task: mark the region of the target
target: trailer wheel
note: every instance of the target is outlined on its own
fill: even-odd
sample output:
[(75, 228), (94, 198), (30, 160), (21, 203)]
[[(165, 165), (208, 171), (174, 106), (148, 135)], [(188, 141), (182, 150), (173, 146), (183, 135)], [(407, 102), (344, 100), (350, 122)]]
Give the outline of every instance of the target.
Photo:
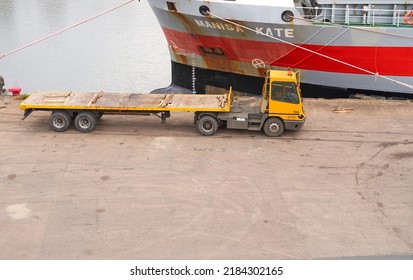
[(281, 136), (284, 132), (285, 129), (283, 121), (279, 118), (274, 117), (272, 118), (268, 118), (265, 122), (263, 128), (265, 134), (270, 137), (276, 137)]
[(197, 128), (200, 133), (205, 136), (211, 136), (215, 134), (218, 128), (218, 123), (217, 119), (212, 116), (208, 115), (204, 115), (199, 118), (196, 125), (197, 125)]
[(49, 125), (54, 131), (58, 132), (62, 132), (66, 131), (69, 127), (72, 121), (71, 117), (69, 113), (65, 111), (54, 111), (50, 117), (49, 120)]
[(97, 120), (95, 112), (90, 112), (82, 111), (84, 112), (79, 112), (75, 119), (75, 126), (78, 131), (86, 133), (92, 131), (96, 125), (97, 121)]

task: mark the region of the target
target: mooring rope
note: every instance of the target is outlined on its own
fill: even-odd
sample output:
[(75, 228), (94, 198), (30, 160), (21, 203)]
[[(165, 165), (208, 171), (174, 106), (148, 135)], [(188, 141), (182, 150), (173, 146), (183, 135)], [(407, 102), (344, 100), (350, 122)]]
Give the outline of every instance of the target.
[(275, 40), (289, 45), (294, 47), (311, 53), (339, 63), (345, 65), (363, 72), (395, 83), (413, 90), (413, 85), (396, 80), (387, 76), (381, 75), (377, 72), (376, 73), (358, 66), (346, 62), (312, 50), (301, 46), (276, 37), (261, 32), (257, 33), (257, 31), (253, 29), (235, 22), (229, 20), (221, 17), (210, 12), (208, 12), (208, 16), (209, 15), (223, 21), (239, 27), (244, 29), (258, 34)]
[(118, 9), (130, 3), (136, 1), (134, 0), (129, 0), (129, 1), (111, 8), (102, 12), (98, 14), (83, 20), (72, 25), (55, 32), (44, 37), (34, 41), (16, 49), (4, 54), (0, 55), (0, 59), (4, 58), (5, 57), (18, 52), (29, 47), (53, 37), (58, 35), (66, 31), (90, 21), (108, 13)]

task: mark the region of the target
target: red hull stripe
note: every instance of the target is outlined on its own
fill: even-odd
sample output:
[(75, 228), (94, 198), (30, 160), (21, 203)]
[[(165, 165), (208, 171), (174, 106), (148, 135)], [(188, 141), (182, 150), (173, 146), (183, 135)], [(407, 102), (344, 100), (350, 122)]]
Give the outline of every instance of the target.
[[(200, 46), (215, 48), (221, 48), (228, 59), (238, 61), (249, 63), (254, 59), (258, 58), (269, 64), (274, 66), (289, 67), (300, 69), (329, 72), (356, 74), (368, 74), (358, 69), (312, 53), (289, 45), (277, 42), (264, 42), (249, 40), (242, 40), (230, 38), (195, 35), (164, 28), (162, 29), (170, 46), (175, 47), (181, 52), (194, 53), (202, 56)], [(368, 46), (329, 46), (309, 45), (305, 44), (300, 46), (336, 59), (380, 75), (393, 76), (413, 76), (413, 47), (390, 47)]]

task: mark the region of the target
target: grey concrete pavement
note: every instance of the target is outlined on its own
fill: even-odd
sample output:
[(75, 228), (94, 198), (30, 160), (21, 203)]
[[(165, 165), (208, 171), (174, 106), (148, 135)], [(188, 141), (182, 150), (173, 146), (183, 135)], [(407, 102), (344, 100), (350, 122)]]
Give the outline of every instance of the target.
[[(413, 248), (413, 103), (405, 101), (304, 100), (308, 120), (301, 132), (287, 132), (283, 138), (268, 138), (262, 133), (221, 129), (214, 137), (203, 137), (196, 132), (191, 114), (174, 113), (165, 126), (154, 116), (104, 116), (93, 133), (83, 134), (72, 130), (62, 133), (53, 132), (47, 125), (49, 112), (34, 112), (26, 121), (21, 121), (22, 113), (18, 108), (18, 101), (6, 97), (0, 101), (0, 259), (304, 259), (401, 256), (411, 259)], [(345, 113), (333, 112), (340, 107), (353, 109)]]

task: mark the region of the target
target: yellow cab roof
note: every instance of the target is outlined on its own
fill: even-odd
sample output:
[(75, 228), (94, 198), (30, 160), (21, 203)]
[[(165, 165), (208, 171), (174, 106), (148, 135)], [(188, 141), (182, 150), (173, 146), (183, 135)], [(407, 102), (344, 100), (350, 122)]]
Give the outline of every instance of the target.
[(289, 82), (293, 82), (297, 83), (297, 79), (296, 72), (295, 72), (291, 70), (270, 70), (270, 79), (273, 80), (284, 81)]

